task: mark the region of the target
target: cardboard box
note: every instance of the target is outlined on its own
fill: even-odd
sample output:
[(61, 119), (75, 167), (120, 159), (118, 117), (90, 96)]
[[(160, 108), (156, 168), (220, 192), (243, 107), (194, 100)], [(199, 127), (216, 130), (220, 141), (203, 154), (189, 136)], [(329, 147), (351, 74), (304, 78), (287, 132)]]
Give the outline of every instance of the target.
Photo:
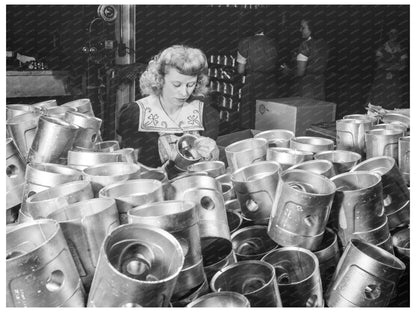
[(291, 98), (286, 98), (259, 100), (256, 101), (256, 117), (255, 126), (256, 130), (286, 129), (294, 132), (296, 137), (305, 135), (307, 129), (310, 125), (322, 122), (330, 122), (335, 121), (336, 115), (336, 104), (334, 103), (299, 97), (293, 97)]

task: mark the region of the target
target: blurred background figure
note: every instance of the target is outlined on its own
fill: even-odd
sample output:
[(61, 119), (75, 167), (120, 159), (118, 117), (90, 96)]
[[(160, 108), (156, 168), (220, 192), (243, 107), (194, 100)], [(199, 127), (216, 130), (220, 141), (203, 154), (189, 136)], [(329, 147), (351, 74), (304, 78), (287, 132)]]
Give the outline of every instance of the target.
[(403, 107), (404, 103), (402, 98), (403, 92), (403, 86), (401, 80), (401, 74), (406, 68), (408, 56), (406, 52), (402, 47), (398, 39), (398, 30), (395, 27), (388, 32), (388, 40), (380, 47), (376, 51), (376, 58), (377, 66), (374, 80), (371, 91), (369, 102), (374, 105), (380, 106), (386, 109), (391, 109)]
[(237, 58), (237, 69), (239, 73), (246, 76), (245, 84), (242, 89), (241, 112), (242, 116), (241, 121), (241, 128), (246, 129), (254, 129), (255, 123), (256, 99), (276, 98), (278, 90), (277, 81), (277, 65), (278, 57), (276, 41), (265, 34), (266, 30), (265, 23), (261, 23), (256, 26), (256, 30), (254, 35), (241, 39), (238, 45)]

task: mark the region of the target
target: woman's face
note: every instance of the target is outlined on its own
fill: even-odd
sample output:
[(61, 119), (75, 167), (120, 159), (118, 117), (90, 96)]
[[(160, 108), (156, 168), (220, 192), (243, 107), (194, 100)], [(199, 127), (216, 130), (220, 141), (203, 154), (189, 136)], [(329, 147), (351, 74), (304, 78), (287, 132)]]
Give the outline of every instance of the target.
[(182, 106), (188, 99), (194, 90), (196, 86), (197, 82), (197, 76), (192, 76), (184, 75), (180, 73), (174, 68), (169, 68), (167, 72), (164, 77), (164, 83), (161, 94), (165, 103), (175, 106)]
[(311, 34), (311, 32), (308, 25), (308, 22), (304, 20), (302, 20), (301, 23), (300, 29), (302, 36), (302, 38), (307, 39)]

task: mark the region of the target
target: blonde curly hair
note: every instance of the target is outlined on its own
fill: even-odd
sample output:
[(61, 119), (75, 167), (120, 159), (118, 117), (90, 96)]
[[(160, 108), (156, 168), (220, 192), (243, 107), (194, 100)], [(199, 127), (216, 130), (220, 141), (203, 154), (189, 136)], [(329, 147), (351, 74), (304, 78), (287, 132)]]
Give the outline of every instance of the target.
[(147, 67), (147, 68), (140, 78), (140, 87), (142, 95), (160, 95), (162, 89), (164, 84), (164, 77), (170, 68), (175, 68), (180, 73), (184, 75), (197, 76), (197, 84), (192, 94), (194, 96), (203, 96), (207, 94), (208, 90), (207, 86), (209, 79), (207, 74), (208, 70), (208, 63), (205, 54), (199, 49), (189, 47), (182, 45), (174, 45), (162, 51), (151, 59)]

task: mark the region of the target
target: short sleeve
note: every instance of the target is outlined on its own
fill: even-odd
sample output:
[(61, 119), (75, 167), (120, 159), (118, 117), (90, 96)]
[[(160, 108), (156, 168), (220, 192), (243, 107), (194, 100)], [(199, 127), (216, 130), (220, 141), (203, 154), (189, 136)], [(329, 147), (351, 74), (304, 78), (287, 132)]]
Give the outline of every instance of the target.
[(219, 115), (219, 111), (211, 105), (210, 97), (209, 97), (204, 101), (203, 118), (204, 131), (202, 133), (203, 136), (205, 136), (209, 137), (214, 140), (216, 140), (218, 136), (219, 130), (219, 124), (220, 120)]

